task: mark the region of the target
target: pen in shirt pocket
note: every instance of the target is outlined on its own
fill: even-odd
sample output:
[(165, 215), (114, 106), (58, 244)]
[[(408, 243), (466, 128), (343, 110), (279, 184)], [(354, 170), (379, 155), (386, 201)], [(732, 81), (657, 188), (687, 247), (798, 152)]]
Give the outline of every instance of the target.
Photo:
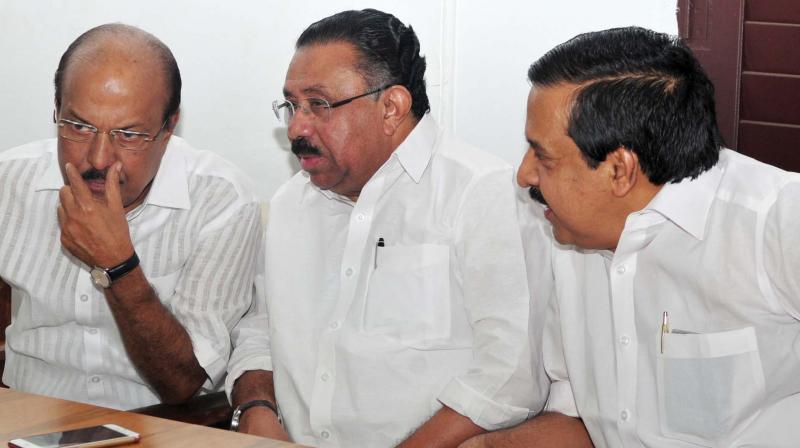
[(669, 319), (668, 312), (664, 311), (662, 314), (661, 332), (660, 347), (660, 351), (662, 355), (664, 352), (664, 338), (666, 334), (670, 332), (669, 325)]
[(381, 248), (385, 246), (385, 242), (383, 237), (379, 237), (377, 240), (375, 249), (374, 254), (374, 269), (377, 269), (378, 263), (377, 265), (378, 257), (378, 252), (379, 248)]

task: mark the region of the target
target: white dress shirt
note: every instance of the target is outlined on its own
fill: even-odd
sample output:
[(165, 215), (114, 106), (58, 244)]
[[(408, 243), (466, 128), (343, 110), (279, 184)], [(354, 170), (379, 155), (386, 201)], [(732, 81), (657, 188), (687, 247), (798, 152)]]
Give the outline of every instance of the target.
[(266, 313), (254, 313), (235, 330), (236, 349), (231, 360), (228, 388), (243, 371), (251, 369), (273, 370), (277, 399), (290, 435), (296, 442), (318, 446), (370, 447), (395, 446), (446, 404), (488, 430), (518, 423), (543, 406), (547, 381), (543, 374), (532, 380), (530, 366), (540, 367), (539, 349), (532, 354), (527, 345), (528, 291), (514, 194), (512, 169), (498, 159), (444, 136), (427, 115), (364, 187), (357, 202), (315, 187), (302, 171), (283, 186), (272, 199), (266, 237)]
[[(554, 246), (552, 252), (556, 300), (551, 302), (545, 334), (544, 359), (553, 382), (547, 409), (581, 417), (597, 447), (666, 447), (715, 446), (790, 447), (800, 444), (800, 252), (800, 175), (780, 170), (725, 149), (718, 164), (695, 179), (665, 185), (644, 210), (629, 215), (616, 251), (579, 251), (570, 247)], [(669, 314), (662, 333), (664, 312)]]
[[(0, 153), (0, 277), (12, 287), (12, 324), (7, 330), (6, 363), (3, 381), (15, 389), (116, 408), (133, 408), (157, 403), (159, 399), (130, 362), (102, 290), (92, 283), (88, 267), (62, 248), (56, 210), (63, 181), (57, 162), (56, 140), (44, 140)], [(178, 319), (190, 336), (196, 358), (209, 376), (203, 390), (217, 389), (221, 385), (231, 348), (229, 331), (250, 306), (256, 258), (261, 242), (259, 206), (250, 186), (240, 171), (212, 153), (192, 149), (185, 141), (173, 135), (145, 202), (127, 214), (131, 237), (145, 275), (168, 310)]]

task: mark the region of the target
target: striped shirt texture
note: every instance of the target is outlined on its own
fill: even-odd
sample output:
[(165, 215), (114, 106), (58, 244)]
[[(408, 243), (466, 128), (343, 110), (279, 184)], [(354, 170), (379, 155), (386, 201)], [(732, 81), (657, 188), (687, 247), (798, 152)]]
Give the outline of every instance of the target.
[[(57, 163), (57, 141), (53, 139), (28, 144), (0, 153), (0, 277), (12, 287), (12, 324), (7, 329), (7, 361), (2, 381), (15, 389), (125, 410), (158, 403), (159, 397), (137, 372), (127, 354), (101, 288), (91, 282), (89, 267), (62, 248), (56, 211), (63, 180)], [(145, 203), (127, 214), (129, 229), (145, 275), (166, 308), (176, 317), (190, 335), (195, 356), (209, 377), (200, 392), (214, 391), (224, 383), (225, 370), (231, 349), (230, 330), (251, 305), (256, 255), (262, 239), (258, 201), (245, 174), (211, 152), (194, 150), (182, 139), (173, 135)]]

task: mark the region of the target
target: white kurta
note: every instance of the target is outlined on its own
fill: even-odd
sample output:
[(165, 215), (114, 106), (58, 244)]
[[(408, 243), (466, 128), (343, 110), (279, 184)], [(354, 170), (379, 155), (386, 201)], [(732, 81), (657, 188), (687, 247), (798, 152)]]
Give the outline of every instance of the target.
[[(93, 284), (88, 267), (62, 248), (56, 210), (63, 181), (57, 164), (56, 140), (44, 140), (0, 153), (0, 277), (12, 287), (13, 321), (7, 332), (7, 360), (3, 380), (11, 388), (110, 407), (128, 409), (159, 403), (159, 398), (131, 364), (102, 290)], [(217, 390), (222, 383), (231, 349), (230, 330), (252, 303), (252, 285), (261, 239), (259, 206), (252, 189), (242, 172), (211, 152), (193, 150), (185, 141), (173, 135), (145, 202), (127, 215), (131, 237), (145, 275), (163, 303), (189, 333), (196, 358), (209, 376), (203, 390)]]
[[(554, 382), (547, 408), (573, 415), (580, 414), (597, 447), (636, 447), (741, 446), (780, 447), (798, 446), (800, 433), (800, 299), (800, 176), (761, 163), (725, 149), (718, 164), (696, 179), (666, 185), (643, 211), (630, 214), (615, 252), (578, 251), (571, 247), (555, 246), (553, 254), (556, 300), (552, 302), (545, 337), (545, 364)], [(662, 333), (662, 313), (668, 312), (668, 332)]]
[(317, 446), (369, 447), (392, 446), (403, 439), (445, 404), (488, 430), (515, 424), (541, 408), (546, 396), (546, 378), (530, 376), (532, 365), (540, 372), (539, 343), (532, 353), (527, 343), (529, 299), (515, 200), (512, 169), (500, 160), (442, 135), (431, 118), (426, 116), (364, 187), (356, 203), (315, 187), (304, 173), (299, 173), (279, 190), (271, 202), (266, 241), (266, 313), (252, 315), (234, 334), (238, 346), (233, 356), (228, 386), (243, 370), (261, 368), (274, 371), (276, 395), (291, 437), (297, 442)]

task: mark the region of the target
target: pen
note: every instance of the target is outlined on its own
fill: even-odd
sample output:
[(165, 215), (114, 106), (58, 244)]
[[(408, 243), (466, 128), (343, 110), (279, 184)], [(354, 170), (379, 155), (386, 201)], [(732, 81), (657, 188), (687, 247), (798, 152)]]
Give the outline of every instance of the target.
[(377, 269), (378, 249), (385, 246), (385, 242), (383, 237), (379, 237), (377, 241), (376, 246), (374, 257), (374, 268)]
[(669, 333), (668, 312), (664, 311), (662, 315), (661, 334), (661, 354), (665, 353), (664, 352), (664, 334)]

